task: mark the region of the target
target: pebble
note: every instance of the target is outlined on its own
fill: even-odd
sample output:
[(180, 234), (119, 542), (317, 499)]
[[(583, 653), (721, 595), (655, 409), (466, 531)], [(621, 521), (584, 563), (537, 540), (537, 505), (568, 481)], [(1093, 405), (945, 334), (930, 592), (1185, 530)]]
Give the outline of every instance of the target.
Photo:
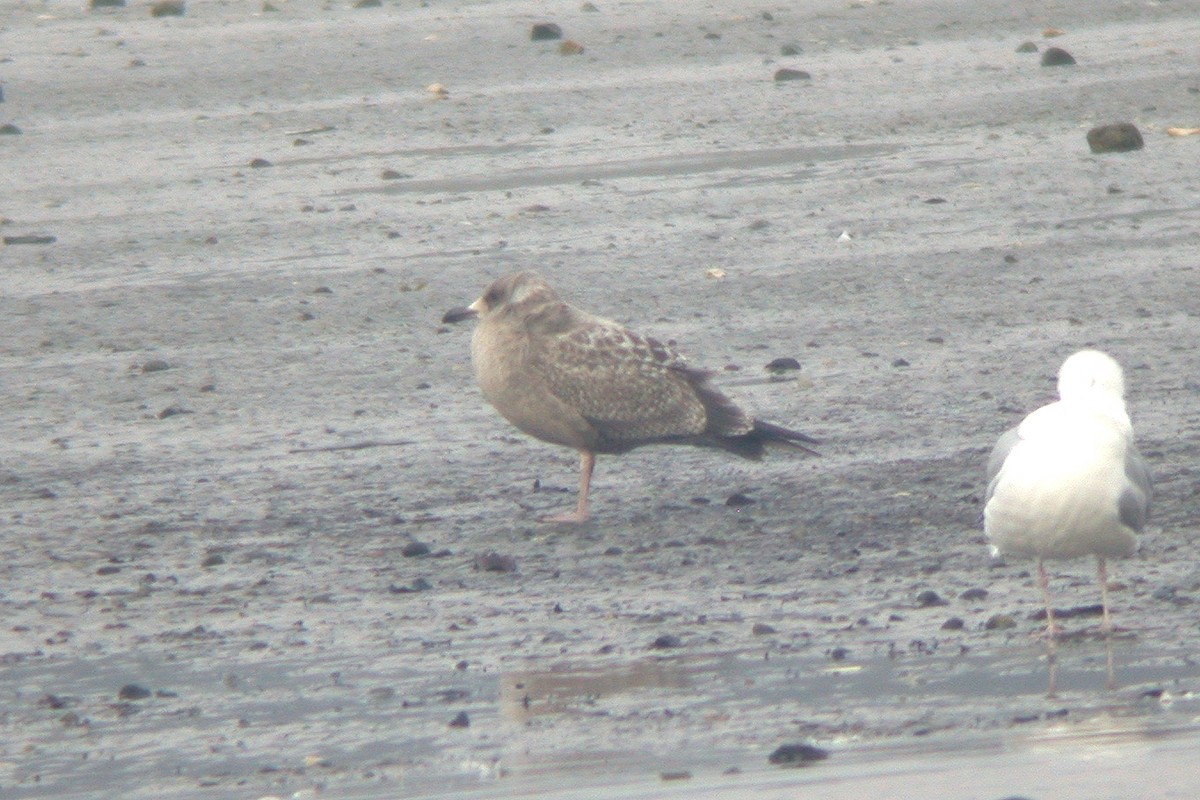
[(207, 556), (201, 563), (202, 568), (208, 568), (223, 565), (225, 561), (224, 557), (219, 554), (214, 554)]
[(1054, 47), (1050, 47), (1043, 53), (1040, 64), (1044, 67), (1074, 65), (1077, 63), (1071, 54), (1062, 48)]
[(1035, 53), (1039, 51), (1038, 45), (1031, 41), (1025, 41), (1018, 46), (1015, 52), (1020, 53)]
[(563, 35), (561, 27), (555, 23), (546, 22), (534, 24), (531, 29), (530, 40), (535, 41), (556, 40), (561, 39)]
[(960, 599), (968, 601), (980, 601), (984, 599), (988, 596), (988, 590), (981, 588), (971, 588), (963, 591), (959, 596)]
[(743, 493), (738, 492), (728, 497), (725, 502), (725, 505), (729, 507), (742, 507), (752, 505), (756, 502), (750, 497)]
[(56, 237), (48, 235), (16, 235), (12, 236), (3, 236), (4, 245), (20, 245), (33, 244), (38, 245), (55, 243), (57, 241)]
[(941, 629), (946, 630), (962, 630), (965, 626), (964, 621), (958, 617), (951, 617), (942, 624)]
[(1127, 152), (1142, 149), (1144, 145), (1142, 137), (1136, 126), (1131, 123), (1117, 123), (1094, 127), (1088, 131), (1086, 138), (1092, 153), (1119, 152)]
[(571, 39), (567, 39), (562, 41), (559, 47), (559, 53), (565, 56), (583, 54), (585, 50), (583, 45)]
[(918, 607), (923, 608), (949, 605), (947, 600), (941, 598), (934, 590), (924, 590), (918, 594), (916, 600)]
[(683, 640), (678, 636), (670, 634), (665, 634), (656, 638), (650, 645), (651, 649), (670, 649), (683, 647)]
[(790, 357), (778, 357), (765, 365), (765, 369), (773, 373), (778, 373), (793, 370), (801, 370), (801, 364), (797, 359)]
[(263, 158), (255, 158), (248, 164), (252, 168), (265, 168), (273, 166), (271, 162)]
[(142, 364), (141, 369), (141, 373), (150, 373), (168, 370), (170, 366), (168, 362), (162, 359), (150, 359)]
[(125, 0), (90, 0), (89, 5), (90, 8), (102, 8), (125, 7), (126, 3)]
[(20, 135), (22, 132), (18, 126), (9, 123), (0, 126), (0, 135)]
[(148, 698), (152, 696), (152, 692), (145, 688), (135, 684), (127, 684), (118, 690), (118, 698), (122, 700), (140, 700)]
[(160, 0), (160, 2), (154, 3), (150, 8), (150, 15), (153, 17), (184, 16), (185, 12), (185, 3), (180, 0)]
[(157, 414), (157, 419), (166, 419), (173, 416), (191, 414), (192, 412), (179, 405), (171, 405), (161, 411)]
[(1004, 630), (1014, 628), (1016, 623), (1012, 616), (1004, 614), (994, 614), (985, 621), (984, 628), (988, 630)]
[(774, 634), (778, 631), (773, 626), (763, 623), (755, 623), (752, 628), (752, 634), (757, 636)]
[(666, 781), (688, 780), (692, 778), (692, 774), (688, 771), (668, 771), (660, 773), (661, 780)]
[(511, 556), (503, 555), (493, 551), (476, 557), (474, 561), (474, 566), (476, 570), (495, 572), (515, 572), (517, 568), (517, 561)]
[(779, 68), (774, 74), (773, 81), (780, 82), (802, 80), (811, 80), (811, 74), (806, 71), (792, 68)]
[(357, 9), (370, 8), (377, 8), (382, 6), (381, 0), (358, 0), (354, 3), (353, 8)]
[(780, 55), (785, 56), (795, 56), (801, 54), (802, 50), (799, 46), (792, 44), (785, 44), (780, 47)]
[(431, 551), (430, 546), (426, 543), (414, 540), (406, 544), (401, 551), (401, 555), (408, 558), (428, 555)]
[(805, 767), (829, 757), (828, 751), (810, 744), (801, 743), (780, 745), (768, 758), (770, 764), (787, 767)]
[(469, 717), (466, 712), (459, 712), (449, 723), (449, 727), (456, 728), (465, 728), (469, 727), (470, 723)]

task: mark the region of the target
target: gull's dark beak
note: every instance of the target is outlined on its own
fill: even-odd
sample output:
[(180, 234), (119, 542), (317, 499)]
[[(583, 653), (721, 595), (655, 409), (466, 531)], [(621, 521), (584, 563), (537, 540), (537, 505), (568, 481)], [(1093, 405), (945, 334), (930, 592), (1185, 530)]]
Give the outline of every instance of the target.
[(442, 318), (442, 322), (448, 324), (457, 323), (464, 320), (477, 317), (479, 313), (474, 309), (466, 306), (453, 308), (446, 312)]

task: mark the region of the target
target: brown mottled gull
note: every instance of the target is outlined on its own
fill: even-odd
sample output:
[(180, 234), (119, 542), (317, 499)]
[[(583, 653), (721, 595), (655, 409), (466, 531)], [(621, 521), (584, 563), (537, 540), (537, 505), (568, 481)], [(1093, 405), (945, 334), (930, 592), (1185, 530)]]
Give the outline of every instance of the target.
[(1039, 583), (1046, 606), (1048, 636), (1053, 640), (1059, 630), (1053, 617), (1044, 560), (1096, 555), (1103, 611), (1102, 630), (1111, 631), (1107, 592), (1106, 558), (1132, 555), (1149, 513), (1151, 482), (1149, 470), (1137, 449), (1124, 398), (1124, 378), (1119, 364), (1105, 353), (1085, 349), (1069, 357), (1060, 368), (1058, 383), (1060, 400), (1036, 410), (1000, 438), (989, 460), (986, 503), (984, 513), (985, 531), (997, 553), (1037, 558)]
[(749, 459), (760, 460), (766, 443), (779, 443), (813, 453), (806, 445), (818, 443), (807, 435), (754, 419), (708, 383), (711, 373), (691, 367), (668, 345), (566, 304), (536, 272), (526, 271), (500, 277), (471, 306), (448, 311), (443, 321), (454, 322), (476, 316), (480, 319), (472, 340), (472, 360), (483, 395), (508, 420), (525, 433), (548, 442), (575, 448), (581, 453), (580, 487), (576, 511), (550, 520), (579, 522), (586, 518), (589, 486), (596, 453), (619, 454), (647, 444), (672, 443), (720, 448)]

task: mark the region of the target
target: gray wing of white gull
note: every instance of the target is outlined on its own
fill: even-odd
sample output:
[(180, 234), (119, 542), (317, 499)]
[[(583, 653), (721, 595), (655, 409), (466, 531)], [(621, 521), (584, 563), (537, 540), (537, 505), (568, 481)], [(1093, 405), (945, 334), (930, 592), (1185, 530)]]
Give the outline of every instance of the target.
[(987, 488), (984, 505), (990, 500), (995, 490), (998, 476), (1003, 465), (1011, 451), (1020, 440), (1019, 431), (1019, 425), (1010, 429), (1001, 435), (993, 449), (988, 461), (986, 474), (987, 482)]
[(1122, 493), (1119, 502), (1119, 515), (1122, 523), (1135, 531), (1141, 531), (1149, 517), (1149, 509), (1152, 493), (1152, 478), (1147, 464), (1135, 446), (1131, 444), (1126, 454), (1125, 471), (1128, 484)]

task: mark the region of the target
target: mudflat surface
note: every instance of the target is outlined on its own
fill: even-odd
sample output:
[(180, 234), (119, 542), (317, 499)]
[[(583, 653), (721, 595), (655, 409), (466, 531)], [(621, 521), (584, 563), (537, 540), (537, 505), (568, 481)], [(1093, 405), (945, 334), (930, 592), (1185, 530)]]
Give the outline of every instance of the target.
[[(383, 4), (194, 2), (183, 17), (151, 18), (148, 4), (91, 12), (74, 3), (0, 1), (0, 119), (21, 131), (0, 137), (0, 233), (56, 240), (0, 247), (0, 787), (4, 798), (669, 796), (1035, 798), (1196, 797), (1199, 691), (1197, 533), (1200, 138), (1169, 138), (1166, 127), (1200, 125), (1200, 82), (1192, 63), (1200, 22), (1195, 3), (815, 2), (784, 4), (669, 2)], [(575, 455), (515, 433), (482, 401), (470, 375), (467, 329), (440, 326), (442, 311), (469, 302), (499, 273), (537, 267), (571, 302), (677, 344), (756, 414), (822, 438), (821, 459), (778, 453), (759, 465), (696, 450), (656, 448), (598, 462), (591, 522), (575, 528), (537, 524), (538, 515), (574, 503)], [(983, 460), (996, 435), (1052, 396), (1057, 365), (1087, 344), (1108, 350), (1126, 366), (1131, 414), (1156, 479), (1154, 520), (1136, 557), (1114, 566), (1115, 641), (1096, 636), (1096, 616), (1071, 617), (1051, 699), (1030, 564), (990, 562), (979, 524)], [(1081, 609), (1099, 601), (1091, 564), (1055, 564), (1056, 608)], [(1084, 139), (1092, 125), (1133, 121), (1147, 142), (1140, 152), (1093, 156)], [(767, 765), (781, 743), (825, 747), (830, 758), (798, 771)], [(556, 21), (585, 51), (568, 57), (528, 33), (540, 20)], [(1044, 69), (1024, 41), (1069, 49), (1079, 65)], [(762, 367), (777, 356), (801, 361), (798, 378), (772, 382)], [(773, 82), (778, 67), (807, 70), (809, 80)], [(1103, 688), (1110, 658), (1118, 688)]]

